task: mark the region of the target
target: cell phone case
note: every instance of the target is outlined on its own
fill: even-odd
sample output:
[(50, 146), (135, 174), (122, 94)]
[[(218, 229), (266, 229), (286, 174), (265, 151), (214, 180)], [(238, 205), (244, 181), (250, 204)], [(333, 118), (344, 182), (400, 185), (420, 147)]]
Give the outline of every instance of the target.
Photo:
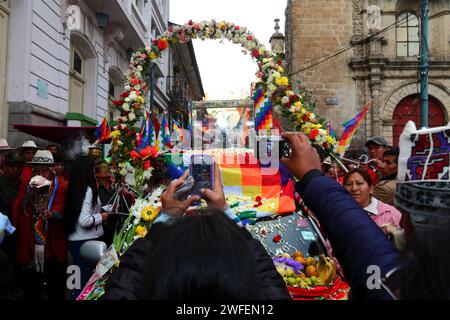
[(194, 178), (191, 176), (189, 176), (181, 186), (175, 191), (174, 195), (174, 199), (181, 201), (186, 200), (195, 184)]

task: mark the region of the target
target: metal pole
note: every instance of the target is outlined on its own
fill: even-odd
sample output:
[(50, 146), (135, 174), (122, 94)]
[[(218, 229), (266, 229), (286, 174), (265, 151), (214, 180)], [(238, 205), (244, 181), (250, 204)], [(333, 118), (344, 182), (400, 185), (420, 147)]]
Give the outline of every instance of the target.
[(421, 87), (421, 91), (420, 128), (428, 128), (428, 115), (429, 99), (428, 88), (429, 66), (429, 51), (428, 47), (429, 29), (429, 0), (422, 0), (421, 27), (421, 65), (420, 69)]
[(150, 74), (150, 114), (151, 120), (153, 115), (154, 97), (154, 78), (153, 80), (154, 74), (154, 63), (151, 63)]

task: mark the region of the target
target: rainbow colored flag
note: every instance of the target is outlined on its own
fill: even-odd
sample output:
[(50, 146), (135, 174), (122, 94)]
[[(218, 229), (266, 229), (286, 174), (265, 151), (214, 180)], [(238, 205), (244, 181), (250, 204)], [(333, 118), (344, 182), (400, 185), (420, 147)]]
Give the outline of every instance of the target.
[(241, 134), (241, 144), (242, 146), (246, 146), (246, 140), (248, 136), (248, 133), (249, 129), (247, 123), (249, 121), (250, 113), (249, 115), (249, 111), (246, 106), (244, 109), (240, 109), (239, 107), (238, 111), (240, 116), (240, 120), (238, 122), (236, 126), (236, 129), (242, 131)]
[(150, 114), (147, 110), (144, 115), (144, 122), (143, 122), (141, 131), (137, 136), (137, 142), (138, 150), (141, 150), (148, 146), (154, 146), (155, 128), (154, 130), (153, 122), (151, 121), (151, 117)]
[(185, 140), (186, 138), (184, 134), (183, 130), (181, 126), (178, 122), (174, 120), (173, 123), (172, 128), (173, 126), (173, 131), (177, 133), (179, 138), (182, 143), (185, 143)]
[(344, 123), (343, 125), (345, 128), (343, 133), (341, 136), (337, 150), (338, 153), (342, 158), (350, 145), (352, 141), (354, 135), (358, 129), (361, 123), (364, 119), (371, 104), (367, 104), (363, 110), (354, 118)]
[(256, 90), (253, 96), (254, 105), (255, 125), (255, 130), (257, 131), (267, 129), (272, 129), (273, 125), (273, 120), (272, 105), (271, 101), (264, 98), (264, 92), (262, 88)]
[(109, 125), (109, 124), (106, 118), (104, 118), (102, 122), (97, 128), (95, 132), (97, 139), (95, 143), (96, 144), (97, 144), (109, 139), (111, 132)]
[(172, 148), (171, 137), (169, 126), (168, 122), (167, 117), (164, 116), (164, 117), (161, 124), (161, 133), (162, 137), (161, 138), (162, 142), (165, 147)]
[[(289, 171), (282, 164), (269, 170), (266, 166), (259, 163), (252, 153), (246, 152), (239, 153), (222, 149), (210, 149), (202, 151), (212, 156), (218, 164), (221, 172), (223, 188), (228, 203), (241, 219), (266, 217), (276, 214), (280, 214), (292, 212), (296, 210), (294, 199), (295, 184)], [(188, 168), (191, 155), (195, 152), (186, 152), (181, 155), (184, 166), (178, 166), (177, 173), (181, 174)], [(175, 175), (170, 178), (177, 178)]]
[(334, 131), (332, 127), (330, 122), (328, 122), (327, 125), (327, 131), (328, 135), (332, 137), (336, 142), (337, 140), (337, 139)]

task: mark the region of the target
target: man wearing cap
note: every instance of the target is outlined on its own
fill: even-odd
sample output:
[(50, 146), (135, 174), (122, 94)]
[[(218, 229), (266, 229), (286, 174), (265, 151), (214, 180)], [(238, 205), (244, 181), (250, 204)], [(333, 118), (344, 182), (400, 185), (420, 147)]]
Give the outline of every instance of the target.
[(25, 283), (26, 296), (34, 298), (40, 298), (43, 282), (47, 282), (47, 292), (49, 299), (64, 299), (65, 284), (66, 244), (66, 237), (62, 225), (63, 212), (68, 186), (67, 180), (56, 178), (52, 168), (54, 161), (51, 152), (46, 150), (38, 150), (30, 164), (33, 168), (33, 177), (29, 184), (29, 190), (23, 204), (23, 212), (18, 219), (18, 241), (16, 258), (18, 264), (22, 267), (23, 273), (29, 283)]
[(367, 170), (371, 176), (374, 184), (375, 184), (382, 179), (382, 175), (380, 170), (380, 166), (382, 166), (382, 162), (383, 156), (385, 151), (390, 150), (390, 147), (387, 142), (385, 138), (380, 136), (375, 136), (366, 141), (365, 146), (368, 149), (369, 161), (367, 164), (361, 164), (361, 167)]
[(4, 175), (3, 174), (3, 166), (5, 154), (13, 149), (9, 147), (9, 145), (6, 139), (0, 139), (0, 176)]

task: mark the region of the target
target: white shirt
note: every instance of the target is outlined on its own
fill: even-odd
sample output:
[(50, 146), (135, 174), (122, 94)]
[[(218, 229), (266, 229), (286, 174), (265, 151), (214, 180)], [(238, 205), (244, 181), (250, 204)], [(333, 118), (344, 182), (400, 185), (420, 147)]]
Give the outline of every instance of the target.
[(93, 196), (92, 189), (88, 186), (85, 197), (83, 201), (81, 211), (78, 219), (75, 226), (75, 231), (68, 236), (68, 241), (76, 241), (96, 239), (103, 236), (102, 215), (100, 214), (101, 210), (101, 203), (100, 198), (97, 198), (97, 202), (93, 209), (92, 206)]
[(372, 214), (377, 216), (381, 213), (378, 212), (378, 199), (377, 199), (374, 197), (370, 197), (370, 202), (368, 206), (363, 209), (370, 214)]

